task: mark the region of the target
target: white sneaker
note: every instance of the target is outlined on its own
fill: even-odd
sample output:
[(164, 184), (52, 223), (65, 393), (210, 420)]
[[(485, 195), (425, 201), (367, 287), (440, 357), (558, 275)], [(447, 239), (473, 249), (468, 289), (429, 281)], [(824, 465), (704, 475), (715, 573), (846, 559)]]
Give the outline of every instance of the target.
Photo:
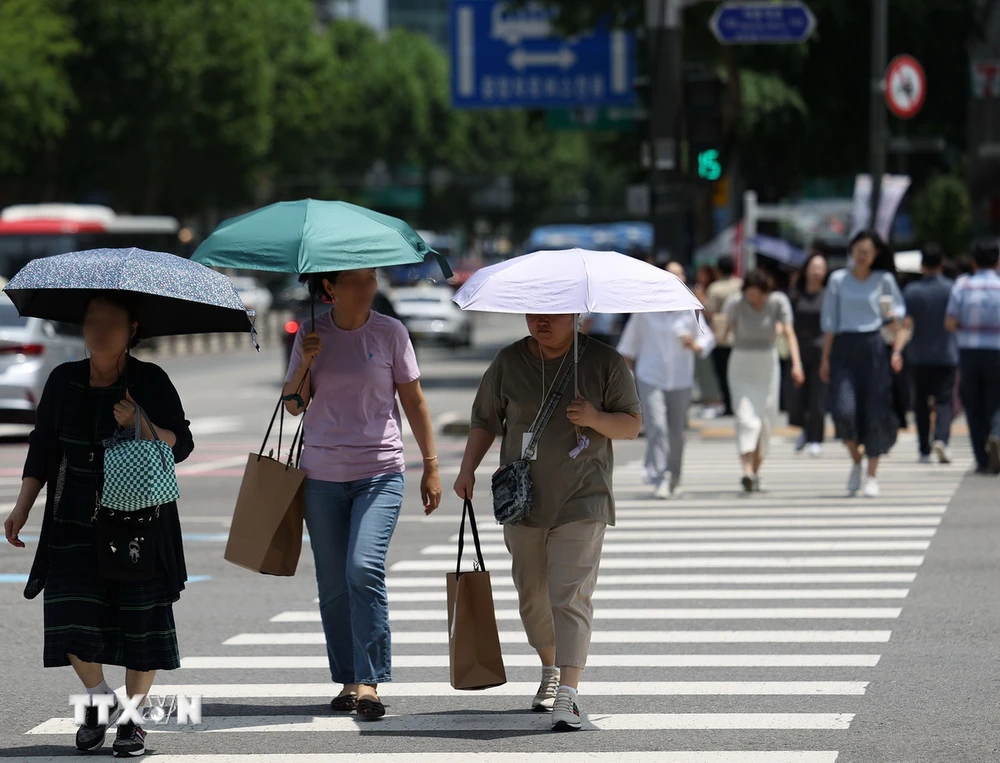
[(757, 474), (753, 478), (753, 492), (761, 492), (763, 489), (763, 484), (761, 479)]
[(868, 477), (865, 482), (863, 496), (869, 498), (877, 498), (880, 494), (880, 489), (876, 479), (873, 477)]
[(852, 495), (857, 493), (862, 488), (862, 464), (854, 464), (851, 470), (847, 486), (847, 491)]
[(933, 451), (940, 464), (950, 464), (952, 461), (952, 455), (949, 447), (943, 441), (938, 441), (933, 444)]
[(670, 486), (670, 482), (667, 478), (663, 478), (658, 484), (654, 492), (654, 498), (662, 500), (669, 499), (671, 493)]
[(537, 692), (531, 703), (531, 710), (537, 712), (547, 712), (552, 710), (555, 702), (560, 680), (560, 669), (558, 667), (549, 669), (543, 668), (541, 682)]
[(921, 454), (918, 459), (919, 464), (927, 465), (932, 463), (932, 459), (930, 455)]
[(552, 717), (552, 731), (572, 731), (579, 730), (582, 726), (577, 695), (567, 688), (560, 688), (555, 700)]
[(808, 446), (808, 455), (813, 458), (819, 458), (822, 454), (822, 445), (819, 443), (810, 443)]
[(669, 483), (669, 491), (671, 496), (675, 495), (679, 489), (680, 485), (680, 480), (671, 476)]

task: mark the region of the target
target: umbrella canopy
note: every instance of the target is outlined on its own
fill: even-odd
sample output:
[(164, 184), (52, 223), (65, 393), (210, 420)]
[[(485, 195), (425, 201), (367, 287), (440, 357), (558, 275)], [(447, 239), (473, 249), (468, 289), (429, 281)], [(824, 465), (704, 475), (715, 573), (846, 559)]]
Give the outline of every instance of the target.
[(124, 249), (97, 249), (35, 259), (28, 263), (3, 289), (22, 316), (69, 323), (82, 323), (87, 304), (98, 293), (112, 291), (133, 295), (142, 334), (144, 338), (199, 333), (238, 333), (248, 331), (254, 336), (252, 315), (244, 306), (231, 281), (225, 276), (201, 265), (171, 254), (128, 248)]
[(305, 199), (300, 201), (279, 202), (225, 221), (198, 247), (191, 259), (206, 265), (216, 267), (305, 274), (422, 263), (428, 255), (436, 257), (446, 278), (451, 278), (452, 272), (445, 259), (436, 252), (407, 224), (401, 220), (345, 202)]
[(462, 309), (498, 313), (547, 314), (620, 313), (663, 312), (703, 309), (702, 303), (677, 276), (639, 260), (616, 252), (571, 249), (562, 251), (541, 251), (515, 258), (478, 270), (455, 295), (454, 300)]

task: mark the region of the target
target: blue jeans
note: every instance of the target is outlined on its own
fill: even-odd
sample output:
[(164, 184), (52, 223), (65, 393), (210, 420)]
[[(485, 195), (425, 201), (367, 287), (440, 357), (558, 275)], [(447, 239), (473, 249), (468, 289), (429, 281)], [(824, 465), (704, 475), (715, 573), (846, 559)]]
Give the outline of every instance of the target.
[(404, 479), (402, 474), (391, 474), (358, 481), (339, 483), (308, 479), (305, 483), (304, 512), (315, 561), (321, 615), (326, 641), (332, 681), (342, 684), (376, 684), (391, 681), (391, 639), (385, 578), (385, 561), (389, 544), (397, 522), (403, 498)]

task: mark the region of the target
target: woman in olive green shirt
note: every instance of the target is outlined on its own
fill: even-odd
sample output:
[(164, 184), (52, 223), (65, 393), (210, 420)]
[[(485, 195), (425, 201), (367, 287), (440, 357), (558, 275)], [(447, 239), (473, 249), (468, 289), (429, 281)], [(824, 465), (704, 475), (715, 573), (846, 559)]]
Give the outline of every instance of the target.
[[(504, 525), (505, 542), (512, 555), (512, 573), (519, 597), (521, 617), (530, 643), (537, 651), (543, 667), (542, 683), (530, 707), (536, 711), (552, 711), (553, 730), (580, 729), (577, 687), (589, 650), (593, 613), (591, 598), (596, 583), (605, 529), (614, 523), (612, 439), (636, 439), (641, 427), (639, 399), (633, 378), (622, 356), (609, 346), (581, 338), (579, 369), (580, 397), (573, 399), (573, 386), (568, 386), (539, 440), (536, 459), (532, 461), (533, 503), (530, 515), (518, 525)], [(528, 315), (529, 336), (501, 350), (483, 378), (473, 408), (469, 438), (455, 490), (460, 498), (473, 498), (476, 471), (497, 437), (502, 437), (500, 466), (519, 460), (538, 414), (573, 362), (574, 315)], [(578, 453), (581, 433), (589, 443)]]

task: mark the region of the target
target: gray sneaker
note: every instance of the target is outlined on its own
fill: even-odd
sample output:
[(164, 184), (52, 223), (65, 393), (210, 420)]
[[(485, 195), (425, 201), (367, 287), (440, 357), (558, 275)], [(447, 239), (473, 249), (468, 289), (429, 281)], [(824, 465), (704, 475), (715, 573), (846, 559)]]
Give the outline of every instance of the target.
[(85, 713), (85, 723), (79, 727), (76, 736), (76, 748), (82, 752), (92, 752), (101, 748), (104, 744), (107, 732), (109, 726), (114, 725), (123, 713), (123, 709), (120, 702), (116, 699), (115, 704), (109, 710), (109, 722), (106, 726), (98, 724), (98, 708), (94, 706), (87, 707)]
[(552, 720), (552, 731), (571, 731), (580, 730), (582, 725), (578, 697), (566, 689), (559, 689), (553, 709)]
[(936, 441), (933, 445), (933, 451), (940, 464), (951, 464), (952, 460), (952, 456), (951, 451), (947, 444), (941, 441)]
[(560, 679), (560, 669), (557, 667), (550, 669), (543, 669), (542, 674), (542, 678), (537, 692), (531, 703), (531, 709), (535, 712), (548, 712), (552, 710), (557, 696)]

